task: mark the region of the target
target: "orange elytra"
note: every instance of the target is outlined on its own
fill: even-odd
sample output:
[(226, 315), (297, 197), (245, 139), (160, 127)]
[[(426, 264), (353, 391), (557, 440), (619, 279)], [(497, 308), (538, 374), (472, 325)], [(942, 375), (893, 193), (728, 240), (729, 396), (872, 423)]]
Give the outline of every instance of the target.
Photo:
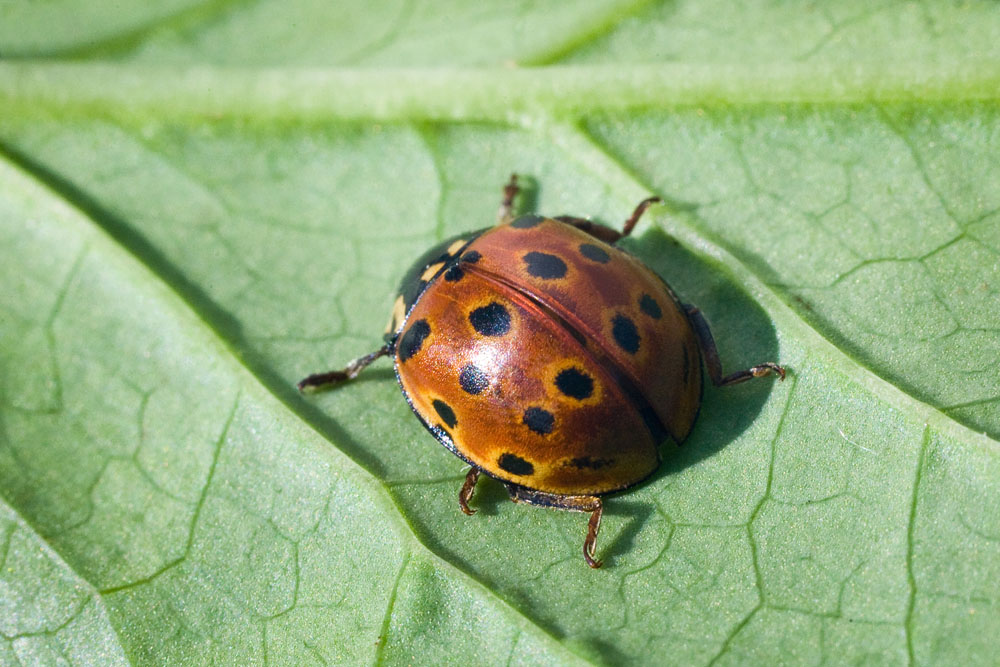
[(480, 473), (501, 480), (515, 502), (591, 513), (582, 554), (591, 568), (602, 565), (593, 555), (603, 507), (601, 496), (631, 487), (649, 477), (660, 465), (659, 444), (668, 438), (680, 444), (689, 434), (701, 406), (703, 361), (713, 385), (724, 386), (773, 373), (784, 379), (785, 369), (770, 361), (724, 377), (709, 327), (696, 307), (683, 304), (668, 285), (638, 259), (613, 244), (629, 234), (654, 197), (641, 201), (620, 232), (578, 217), (512, 216), (513, 201), (518, 191), (515, 175), (506, 186), (497, 226), (447, 239), (421, 256), (403, 278), (382, 347), (338, 370), (308, 376), (297, 385), (303, 390), (324, 387), (351, 379), (377, 358), (392, 354), (402, 394), (426, 428), (448, 449), (471, 466), (459, 494), (459, 506), (466, 514)]

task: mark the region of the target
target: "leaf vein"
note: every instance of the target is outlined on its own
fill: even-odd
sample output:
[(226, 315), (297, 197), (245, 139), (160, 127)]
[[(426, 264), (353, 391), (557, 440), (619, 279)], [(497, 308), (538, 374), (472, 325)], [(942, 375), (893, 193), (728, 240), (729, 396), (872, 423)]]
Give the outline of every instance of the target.
[(411, 560), (412, 554), (408, 551), (404, 556), (397, 573), (392, 586), (386, 608), (380, 628), (380, 632), (373, 662), (375, 666), (383, 663), (383, 654), (385, 647), (388, 642), (388, 636), (393, 612), (400, 584)]
[(907, 527), (906, 554), (906, 574), (908, 586), (908, 593), (904, 624), (909, 665), (915, 664), (914, 633), (913, 625), (917, 591), (917, 584), (914, 572), (914, 561), (915, 538), (918, 503), (920, 485), (926, 464), (926, 457), (930, 444), (930, 427), (925, 426), (914, 472), (913, 489)]

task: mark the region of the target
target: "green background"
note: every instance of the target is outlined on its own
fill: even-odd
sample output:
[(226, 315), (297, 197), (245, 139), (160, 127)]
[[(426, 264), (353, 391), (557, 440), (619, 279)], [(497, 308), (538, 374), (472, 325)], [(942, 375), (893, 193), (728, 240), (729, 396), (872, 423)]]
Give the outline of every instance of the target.
[[(0, 663), (339, 663), (990, 664), (1000, 648), (1000, 10), (995, 2), (417, 2), (290, 2), (6, 0), (0, 11)], [(617, 226), (640, 198), (662, 195), (627, 245), (708, 315), (728, 370), (774, 358), (790, 368), (789, 378), (708, 391), (697, 429), (648, 484), (608, 501), (598, 551), (606, 567), (592, 572), (579, 555), (585, 517), (510, 504), (499, 484), (482, 481), (472, 519), (459, 513), (455, 497), (465, 470), (411, 416), (385, 361), (337, 391), (302, 398), (292, 385), (306, 373), (340, 365), (378, 345), (399, 277), (425, 245), (493, 221), (502, 183), (515, 170), (528, 179), (521, 209), (586, 216)]]

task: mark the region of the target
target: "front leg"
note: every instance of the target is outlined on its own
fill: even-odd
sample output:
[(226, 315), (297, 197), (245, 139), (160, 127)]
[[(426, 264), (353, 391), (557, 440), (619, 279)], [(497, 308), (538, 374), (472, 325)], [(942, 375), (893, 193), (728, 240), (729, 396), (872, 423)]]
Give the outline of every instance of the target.
[(498, 213), (498, 224), (503, 224), (513, 219), (513, 202), (520, 190), (520, 188), (517, 183), (517, 174), (512, 174), (508, 182), (503, 189), (503, 198)]
[(324, 372), (310, 375), (297, 383), (298, 389), (303, 392), (308, 391), (313, 391), (328, 388), (342, 382), (354, 379), (369, 365), (380, 357), (390, 354), (392, 349), (390, 344), (386, 344), (373, 352), (352, 361), (343, 369)]
[(652, 205), (663, 201), (658, 197), (650, 197), (640, 202), (635, 208), (632, 214), (625, 222), (621, 232), (601, 224), (582, 218), (567, 215), (557, 216), (555, 219), (571, 225), (609, 244), (613, 245), (622, 238), (629, 236), (645, 211)]

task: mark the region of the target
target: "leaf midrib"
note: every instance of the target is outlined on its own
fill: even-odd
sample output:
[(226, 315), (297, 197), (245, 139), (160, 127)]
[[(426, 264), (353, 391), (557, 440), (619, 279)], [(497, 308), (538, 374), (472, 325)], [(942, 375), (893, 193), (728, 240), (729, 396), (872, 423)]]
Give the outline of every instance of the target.
[(386, 121), (442, 120), (455, 121), (492, 121), (531, 124), (545, 118), (572, 118), (594, 113), (676, 108), (776, 104), (844, 104), (910, 102), (968, 102), (1000, 99), (1000, 63), (969, 58), (937, 63), (917, 62), (747, 65), (743, 64), (567, 65), (515, 68), (459, 67), (399, 68), (315, 67), (250, 69), (218, 66), (161, 66), (140, 64), (19, 62), (0, 64), (0, 108), (33, 113), (43, 109), (74, 115), (106, 114), (121, 117), (189, 118), (328, 121), (345, 120)]

